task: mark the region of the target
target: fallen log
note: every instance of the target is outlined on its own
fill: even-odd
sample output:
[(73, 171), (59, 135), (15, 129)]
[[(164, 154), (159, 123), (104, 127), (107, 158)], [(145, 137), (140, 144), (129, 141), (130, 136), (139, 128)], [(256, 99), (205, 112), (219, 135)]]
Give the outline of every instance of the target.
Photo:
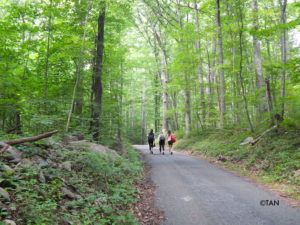
[(46, 138), (47, 138), (59, 132), (56, 130), (49, 132), (36, 136), (23, 138), (19, 139), (5, 141), (3, 142), (9, 145), (11, 145), (20, 144), (26, 142), (31, 142)]
[(278, 126), (276, 125), (272, 127), (263, 132), (260, 136), (256, 137), (251, 143), (251, 145), (254, 145), (261, 140), (262, 137), (272, 131), (278, 128)]

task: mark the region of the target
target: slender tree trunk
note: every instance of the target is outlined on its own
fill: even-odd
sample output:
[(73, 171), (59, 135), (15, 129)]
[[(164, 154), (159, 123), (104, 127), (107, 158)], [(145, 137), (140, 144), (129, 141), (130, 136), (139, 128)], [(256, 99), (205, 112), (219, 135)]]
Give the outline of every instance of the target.
[(274, 125), (274, 119), (273, 115), (272, 111), (273, 113), (273, 108), (272, 97), (271, 93), (270, 80), (268, 79), (265, 80), (266, 84), (266, 89), (267, 95), (268, 105), (270, 117), (271, 125)]
[[(122, 136), (123, 120), (123, 96), (124, 84), (124, 80), (123, 73), (124, 75), (123, 62), (120, 66), (120, 92), (118, 94), (118, 115), (117, 119), (118, 123), (117, 132), (117, 138), (120, 145), (122, 144)], [(121, 152), (124, 154), (127, 152)]]
[[(218, 92), (218, 85), (216, 85), (217, 80), (216, 77), (216, 68), (215, 70), (216, 61), (217, 43), (216, 39), (215, 38), (212, 42), (212, 61), (211, 65), (212, 69), (211, 74), (211, 81), (214, 87), (216, 87), (215, 90), (213, 89), (212, 101), (213, 105), (212, 106), (212, 110), (216, 109), (215, 108), (214, 103), (214, 98), (217, 97), (216, 102), (220, 102), (218, 100), (219, 95)], [(214, 119), (214, 127), (216, 127), (216, 119)], [(213, 113), (214, 116), (217, 116), (215, 115), (217, 114)]]
[(159, 79), (160, 75), (158, 71), (155, 75), (155, 80), (154, 78), (155, 86), (154, 100), (155, 104), (155, 110), (154, 114), (155, 118), (155, 131), (158, 132), (160, 128), (160, 124), (159, 126), (160, 120), (159, 120), (160, 118), (160, 111), (159, 113), (160, 105), (160, 94), (161, 96), (159, 89), (160, 84), (159, 83)]
[(158, 49), (157, 48), (157, 41), (154, 41), (153, 45), (151, 41), (150, 42), (150, 37), (148, 37), (148, 41), (151, 46), (155, 57), (156, 65), (156, 72), (154, 80), (155, 86), (155, 94), (154, 98), (155, 102), (155, 129), (156, 133), (161, 127), (160, 122), (160, 108), (161, 96), (161, 92), (159, 87), (160, 87), (161, 73), (161, 66)]
[(191, 92), (189, 88), (190, 86), (190, 79), (188, 75), (185, 75), (185, 87), (184, 91), (185, 97), (185, 135), (188, 136), (191, 130)]
[(177, 96), (175, 92), (171, 94), (170, 93), (170, 98), (174, 112), (173, 115), (173, 121), (174, 127), (171, 127), (175, 130), (179, 130), (180, 127), (179, 126), (178, 118), (177, 105)]
[(162, 92), (163, 112), (163, 128), (165, 131), (169, 130), (169, 126), (168, 109), (168, 101), (167, 84), (168, 80), (167, 75), (167, 66), (165, 56), (165, 54), (163, 54), (162, 60), (162, 64), (163, 64), (161, 77), (163, 89)]
[[(51, 11), (49, 17), (48, 15), (47, 33), (47, 41), (46, 54), (45, 63), (44, 80), (44, 107), (46, 112), (47, 112), (48, 100), (48, 81), (49, 65), (50, 49), (50, 45), (52, 24), (52, 13)], [(50, 10), (52, 10), (52, 0), (50, 0)]]
[(168, 98), (167, 85), (168, 81), (167, 64), (168, 66), (167, 57), (167, 53), (164, 44), (159, 36), (155, 30), (154, 33), (154, 34), (158, 44), (160, 47), (162, 54), (161, 58), (160, 56), (161, 62), (161, 75), (162, 93), (163, 113), (163, 128), (165, 131), (169, 130), (169, 126), (168, 107)]
[[(261, 119), (266, 110), (266, 103), (265, 105), (266, 99), (266, 91), (263, 74), (262, 69), (261, 50), (260, 43), (258, 39), (255, 35), (253, 35), (253, 39), (254, 57), (254, 64), (256, 76), (256, 88), (257, 88), (259, 92), (258, 99), (258, 118)], [(254, 30), (258, 31), (259, 28), (258, 23), (258, 4), (257, 0), (252, 0), (252, 10), (254, 15), (253, 20)]]
[(226, 110), (225, 105), (225, 85), (224, 72), (224, 68), (223, 49), (222, 30), (221, 22), (220, 9), (220, 0), (216, 0), (217, 10), (217, 21), (218, 33), (219, 57), (219, 81), (220, 89), (219, 87), (220, 105), (220, 127), (222, 128), (224, 127), (225, 113)]
[[(206, 114), (206, 107), (205, 94), (204, 79), (204, 75), (202, 63), (201, 46), (201, 40), (200, 38), (196, 40), (196, 45), (198, 52), (198, 58), (199, 62), (198, 69), (200, 85), (200, 95), (202, 120), (202, 124), (205, 124)], [(196, 29), (197, 36), (201, 37), (200, 36), (200, 30), (199, 11), (197, 1), (195, 1), (194, 4), (195, 17)]]
[(76, 64), (76, 69), (75, 76), (76, 78), (72, 96), (71, 104), (68, 116), (66, 127), (66, 132), (68, 132), (69, 126), (74, 108), (75, 106), (75, 111), (78, 115), (82, 112), (83, 98), (83, 92), (82, 87), (79, 88), (80, 85), (82, 81), (81, 76), (81, 70), (83, 65), (82, 58), (83, 51), (85, 39), (86, 39), (86, 25), (91, 7), (91, 5), (90, 7), (91, 2), (89, 2), (88, 10), (87, 10), (83, 25), (84, 27), (84, 32), (82, 38), (82, 44), (80, 50), (78, 54), (78, 60)]
[(142, 122), (141, 126), (142, 124), (141, 131), (141, 144), (144, 144), (144, 142), (146, 135), (146, 123), (145, 110), (146, 96), (145, 87), (143, 87), (142, 90), (141, 107), (141, 114)]
[[(287, 60), (287, 32), (285, 28), (284, 27), (283, 32), (281, 38), (281, 58), (283, 69), (282, 67), (281, 78), (281, 115), (282, 119), (284, 117), (285, 109), (285, 104), (286, 80), (286, 71), (285, 67)], [(287, 0), (283, 0), (283, 1), (280, 0), (281, 12), (281, 22), (283, 25), (286, 24), (286, 14)]]
[(213, 87), (214, 81), (213, 74), (212, 61), (208, 48), (208, 46), (206, 46), (207, 57), (208, 65), (208, 73), (209, 91), (209, 112), (208, 116), (210, 119), (213, 115), (214, 103), (214, 96)]
[(95, 64), (93, 70), (92, 96), (92, 101), (91, 108), (92, 106), (91, 115), (91, 124), (90, 124), (93, 137), (94, 141), (98, 141), (100, 136), (100, 117), (102, 98), (102, 84), (103, 62), (104, 40), (105, 13), (106, 11), (105, 2), (101, 0), (100, 5), (100, 10), (98, 20), (98, 33), (96, 41), (96, 46), (97, 48), (95, 58)]
[(15, 129), (16, 134), (21, 135), (22, 133), (22, 128), (21, 115), (20, 111), (17, 111), (16, 116), (16, 123), (15, 128), (16, 126), (16, 131)]
[(244, 25), (243, 22), (243, 13), (241, 9), (241, 7), (239, 4), (239, 9), (240, 19), (239, 24), (240, 22), (239, 31), (239, 41), (240, 57), (239, 74), (240, 82), (242, 89), (242, 94), (244, 102), (245, 111), (246, 113), (247, 119), (249, 123), (251, 131), (253, 132), (254, 130), (251, 120), (250, 113), (249, 115), (248, 102), (246, 96), (246, 90), (244, 85), (243, 74), (242, 76), (243, 70), (243, 38), (242, 40), (243, 34)]

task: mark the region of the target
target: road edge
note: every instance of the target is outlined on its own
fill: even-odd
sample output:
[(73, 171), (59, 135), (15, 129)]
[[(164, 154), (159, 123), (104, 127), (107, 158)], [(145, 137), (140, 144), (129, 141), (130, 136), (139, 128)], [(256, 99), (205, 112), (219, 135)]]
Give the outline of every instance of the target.
[(138, 194), (137, 197), (139, 200), (133, 207), (135, 219), (139, 222), (139, 225), (159, 225), (166, 220), (166, 218), (163, 211), (157, 208), (154, 203), (155, 197), (155, 191), (157, 188), (151, 177), (151, 166), (146, 159), (146, 155), (141, 152), (133, 146), (134, 149), (139, 153), (141, 162), (143, 163), (143, 168), (144, 170), (143, 175), (143, 179), (135, 185)]
[(278, 189), (275, 189), (257, 180), (258, 179), (254, 175), (250, 176), (242, 174), (237, 170), (235, 170), (232, 168), (230, 168), (224, 164), (220, 161), (207, 157), (203, 156), (205, 155), (198, 154), (191, 150), (176, 149), (176, 153), (182, 154), (188, 156), (205, 161), (213, 165), (217, 166), (217, 167), (233, 174), (247, 181), (252, 183), (259, 188), (264, 190), (268, 192), (284, 202), (289, 206), (293, 207), (294, 208), (300, 209), (300, 201), (296, 199), (291, 198), (284, 193), (279, 191)]

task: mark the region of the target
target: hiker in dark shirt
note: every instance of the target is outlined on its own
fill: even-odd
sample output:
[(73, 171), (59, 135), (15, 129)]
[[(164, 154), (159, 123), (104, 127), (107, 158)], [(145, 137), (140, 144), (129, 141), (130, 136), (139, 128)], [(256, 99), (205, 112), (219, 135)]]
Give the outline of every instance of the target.
[(151, 129), (148, 135), (148, 141), (150, 153), (153, 154), (153, 150), (152, 150), (154, 146), (155, 136), (154, 131), (153, 133), (153, 129)]

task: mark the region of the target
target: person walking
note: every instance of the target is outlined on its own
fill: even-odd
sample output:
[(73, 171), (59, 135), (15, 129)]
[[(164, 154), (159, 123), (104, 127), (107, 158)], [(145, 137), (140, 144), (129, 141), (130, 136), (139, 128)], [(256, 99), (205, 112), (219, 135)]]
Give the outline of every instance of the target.
[(176, 141), (176, 139), (173, 133), (169, 130), (168, 133), (167, 139), (168, 143), (169, 151), (172, 156), (173, 153), (173, 145)]
[(163, 154), (162, 152), (163, 156), (164, 154), (165, 140), (166, 138), (163, 132), (161, 132), (158, 137), (159, 143), (159, 150), (161, 155), (161, 150), (163, 150)]
[(153, 150), (152, 150), (154, 146), (155, 136), (154, 131), (153, 133), (153, 129), (151, 129), (148, 135), (148, 141), (150, 153), (153, 154)]

